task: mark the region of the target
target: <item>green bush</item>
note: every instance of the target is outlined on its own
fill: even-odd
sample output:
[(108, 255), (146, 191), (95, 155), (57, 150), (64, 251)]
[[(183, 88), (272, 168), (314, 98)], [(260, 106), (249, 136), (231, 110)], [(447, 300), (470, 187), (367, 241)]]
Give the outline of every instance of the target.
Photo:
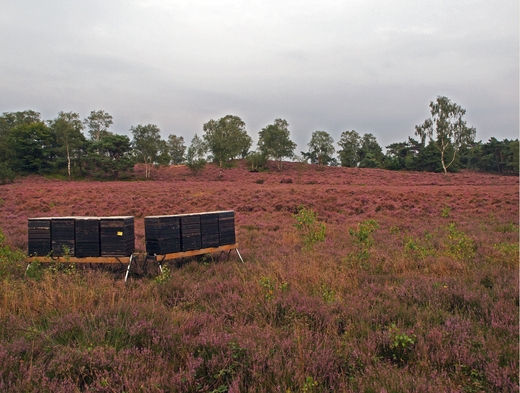
[(297, 222), (294, 225), (298, 231), (306, 249), (311, 249), (316, 243), (324, 241), (326, 228), (324, 223), (318, 221), (317, 213), (310, 209), (300, 206), (297, 214), (293, 215)]

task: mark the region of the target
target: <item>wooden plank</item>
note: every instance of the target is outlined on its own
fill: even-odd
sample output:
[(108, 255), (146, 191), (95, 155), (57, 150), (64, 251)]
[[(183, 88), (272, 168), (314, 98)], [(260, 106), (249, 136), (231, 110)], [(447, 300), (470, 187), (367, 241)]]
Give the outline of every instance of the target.
[(47, 257), (29, 257), (25, 260), (30, 263), (34, 262), (47, 263), (89, 263), (112, 264), (128, 264), (130, 261), (130, 257), (87, 257), (83, 258), (71, 257), (55, 257), (51, 258)]
[[(195, 250), (167, 254), (161, 255), (155, 255), (155, 259), (161, 262), (168, 260), (205, 254), (218, 252), (225, 251), (229, 251), (238, 248), (238, 243), (227, 245), (217, 247), (213, 247)], [(147, 257), (150, 258), (151, 256)]]

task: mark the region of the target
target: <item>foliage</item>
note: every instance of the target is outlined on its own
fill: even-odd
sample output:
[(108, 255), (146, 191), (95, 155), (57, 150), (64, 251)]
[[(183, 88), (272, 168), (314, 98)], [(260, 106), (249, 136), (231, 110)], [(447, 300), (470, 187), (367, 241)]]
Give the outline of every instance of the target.
[(179, 136), (173, 134), (168, 136), (167, 145), (167, 150), (169, 154), (170, 158), (170, 162), (175, 165), (182, 164), (185, 160), (186, 147), (184, 143), (184, 139), (182, 136), (178, 137)]
[(338, 153), (341, 166), (348, 167), (357, 167), (360, 160), (359, 157), (359, 152), (361, 148), (361, 138), (359, 134), (354, 130), (350, 131), (346, 131), (342, 132), (338, 145), (341, 149)]
[(13, 275), (19, 276), (22, 269), (22, 262), (25, 257), (23, 253), (19, 250), (12, 250), (9, 246), (5, 244), (5, 237), (1, 228), (0, 229), (0, 280), (6, 279)]
[(263, 169), (267, 163), (267, 159), (265, 155), (261, 152), (250, 152), (246, 158), (246, 164), (249, 171), (253, 172), (257, 172)]
[(448, 232), (446, 242), (446, 248), (447, 246), (446, 254), (458, 260), (466, 261), (471, 259), (475, 257), (476, 251), (476, 245), (474, 241), (470, 238), (462, 231), (458, 230), (455, 223), (448, 224), (447, 230)]
[(48, 173), (55, 167), (55, 161), (57, 144), (55, 136), (51, 129), (42, 122), (36, 123), (22, 124), (15, 127), (10, 130), (8, 138), (8, 145), (10, 149), (10, 157), (11, 167), (15, 172), (24, 174), (33, 173), (43, 174)]
[(258, 149), (262, 153), (264, 157), (274, 159), (278, 161), (278, 169), (282, 170), (283, 164), (283, 158), (293, 158), (296, 145), (290, 138), (290, 133), (288, 127), (289, 126), (287, 121), (283, 119), (275, 119), (274, 123), (263, 128), (259, 133)]
[(132, 126), (130, 130), (133, 135), (132, 145), (137, 155), (145, 164), (145, 178), (151, 178), (151, 170), (153, 163), (157, 160), (162, 146), (161, 141), (160, 130), (157, 125), (152, 124), (142, 125), (141, 124), (136, 126)]
[(357, 253), (356, 258), (361, 261), (367, 261), (370, 256), (370, 250), (374, 244), (373, 232), (379, 228), (379, 223), (375, 220), (370, 219), (357, 224), (357, 229), (349, 228), (349, 234), (355, 239), (355, 243), (358, 249)]
[(211, 120), (203, 125), (203, 129), (204, 133), (203, 138), (206, 144), (208, 151), (211, 152), (213, 159), (222, 168), (227, 161), (238, 157), (246, 157), (250, 148), (252, 141), (245, 129), (245, 124), (240, 117), (236, 116), (228, 115), (217, 120)]
[(11, 169), (8, 164), (8, 162), (0, 162), (0, 185), (10, 183), (14, 180), (15, 176), (15, 174)]
[(309, 208), (305, 208), (304, 206), (300, 206), (297, 213), (292, 216), (297, 221), (294, 225), (298, 231), (306, 249), (311, 249), (316, 243), (324, 241), (326, 228), (325, 223), (318, 221), (318, 216), (316, 212)]
[(396, 324), (392, 324), (388, 330), (388, 336), (390, 340), (388, 347), (388, 353), (391, 357), (392, 360), (400, 364), (407, 363), (410, 359), (413, 348), (416, 341), (416, 336), (412, 334), (410, 335), (398, 328)]
[(302, 151), (301, 155), (312, 162), (310, 163), (321, 165), (329, 165), (335, 163), (333, 156), (335, 150), (333, 145), (334, 141), (332, 137), (325, 131), (314, 131), (311, 138), (310, 142), (308, 144), (309, 150), (307, 153)]
[(197, 174), (204, 169), (206, 165), (206, 161), (205, 156), (207, 149), (206, 143), (195, 134), (191, 141), (191, 145), (188, 149), (186, 159), (186, 164), (193, 174)]
[(374, 135), (369, 133), (363, 135), (361, 139), (361, 144), (360, 148), (358, 152), (359, 162), (359, 167), (366, 168), (380, 168), (383, 160), (383, 155), (382, 150), (376, 139)]
[(88, 117), (84, 119), (83, 123), (86, 127), (92, 141), (98, 142), (104, 137), (112, 133), (108, 130), (113, 123), (113, 119), (111, 115), (103, 110), (99, 110), (97, 111), (92, 111)]
[(462, 107), (452, 102), (449, 98), (442, 96), (438, 96), (436, 102), (430, 102), (430, 106), (431, 118), (426, 120), (422, 125), (416, 126), (416, 135), (420, 136), (423, 141), (427, 138), (434, 142), (435, 147), (441, 152), (441, 162), (444, 173), (447, 174), (447, 170), (455, 160), (458, 152), (462, 147), (473, 142), (476, 134), (476, 130), (467, 126), (465, 121), (462, 119), (466, 112)]
[(71, 176), (71, 156), (77, 153), (85, 141), (85, 139), (82, 133), (83, 126), (78, 113), (70, 112), (61, 112), (58, 113), (57, 118), (48, 122), (49, 126), (54, 133), (56, 137), (57, 142), (65, 151), (67, 163), (67, 173), (70, 181)]
[(134, 159), (131, 155), (131, 142), (127, 135), (119, 135), (110, 133), (102, 136), (100, 140), (90, 144), (87, 161), (91, 171), (95, 173), (99, 171), (103, 174), (111, 177), (115, 180), (119, 179), (121, 175), (133, 171)]

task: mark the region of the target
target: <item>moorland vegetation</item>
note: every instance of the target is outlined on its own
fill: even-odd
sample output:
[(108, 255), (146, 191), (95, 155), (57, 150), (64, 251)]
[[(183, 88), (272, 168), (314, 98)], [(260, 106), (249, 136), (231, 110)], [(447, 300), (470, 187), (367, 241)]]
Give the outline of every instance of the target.
[[(185, 165), (152, 167), (154, 182), (147, 181), (145, 164), (135, 166), (133, 181), (60, 180), (30, 175), (0, 187), (0, 326), (0, 392), (518, 392), (519, 356), (518, 177), (463, 171), (446, 176), (436, 173), (310, 165), (302, 162), (284, 162), (281, 170), (279, 161), (267, 161), (262, 169), (252, 173), (244, 160), (224, 169), (210, 163), (195, 174)], [(27, 218), (39, 216), (101, 215), (133, 215), (136, 219), (136, 251), (144, 252), (144, 216), (235, 209), (237, 237), (244, 264), (234, 256), (207, 255), (168, 264), (161, 274), (152, 266), (134, 271), (128, 283), (123, 282), (120, 269), (68, 264), (45, 266), (33, 264), (27, 272), (24, 258), (27, 248)]]

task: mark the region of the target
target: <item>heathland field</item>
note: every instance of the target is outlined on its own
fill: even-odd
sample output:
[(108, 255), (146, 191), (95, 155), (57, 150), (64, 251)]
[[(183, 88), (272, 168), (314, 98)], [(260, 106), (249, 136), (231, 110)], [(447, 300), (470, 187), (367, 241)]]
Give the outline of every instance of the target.
[[(464, 172), (449, 175), (335, 167), (321, 168), (308, 164), (286, 163), (283, 170), (251, 173), (241, 164), (225, 170), (219, 181), (218, 169), (212, 164), (195, 177), (183, 165), (154, 169), (151, 181), (102, 182), (54, 180), (31, 176), (0, 187), (0, 225), (5, 239), (0, 238), (0, 392), (505, 392), (519, 392), (519, 177)], [(148, 272), (137, 266), (126, 285), (123, 281), (122, 267), (33, 265), (25, 275), (24, 255), (27, 250), (27, 218), (43, 216), (80, 216), (135, 215), (136, 252), (144, 253), (144, 216), (235, 209), (237, 238), (244, 265), (233, 253), (229, 259), (210, 254), (170, 264), (159, 276), (152, 263)]]

